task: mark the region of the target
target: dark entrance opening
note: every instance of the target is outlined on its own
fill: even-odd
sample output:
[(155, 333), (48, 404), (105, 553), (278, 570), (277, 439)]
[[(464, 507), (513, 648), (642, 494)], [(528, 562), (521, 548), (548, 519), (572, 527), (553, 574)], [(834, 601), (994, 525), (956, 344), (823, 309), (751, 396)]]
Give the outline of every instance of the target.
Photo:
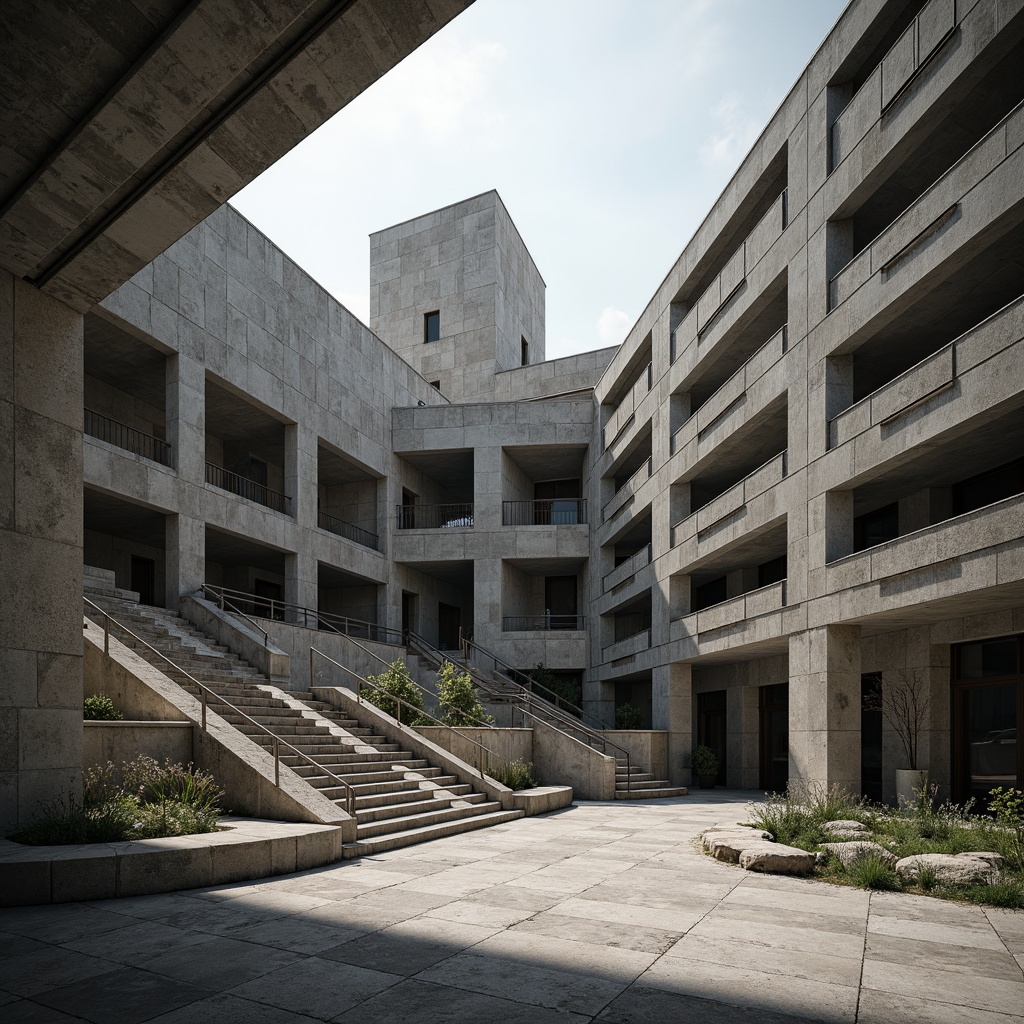
[(760, 787), (766, 791), (782, 793), (788, 788), (788, 683), (760, 687), (759, 705), (760, 715)]
[(953, 694), (954, 728), (953, 733), (954, 799), (961, 801), (973, 798), (982, 807), (987, 806), (990, 790), (996, 787), (1021, 788), (1024, 777), (1024, 766), (1018, 735), (1024, 709), (1024, 635), (958, 645), (953, 652)]
[(155, 581), (156, 571), (155, 560), (133, 555), (131, 559), (130, 570), (130, 590), (138, 592), (140, 603), (144, 605), (155, 605)]
[(577, 628), (577, 576), (572, 576), (545, 577), (545, 597), (546, 623), (548, 628), (553, 630), (564, 629), (573, 630)]
[(861, 676), (861, 792), (864, 797), (876, 802), (881, 802), (883, 798), (882, 794), (883, 718), (881, 708), (881, 697), (882, 677), (880, 673), (868, 673)]
[(697, 704), (698, 722), (698, 743), (706, 746), (714, 752), (719, 762), (719, 771), (716, 777), (716, 784), (724, 786), (727, 782), (727, 692), (722, 690), (698, 694)]
[(415, 627), (415, 595), (407, 592), (402, 591), (402, 628), (403, 638), (407, 637), (410, 631), (414, 631)]
[(461, 611), (459, 607), (439, 602), (438, 607), (438, 645), (441, 650), (455, 650), (459, 648), (461, 624)]

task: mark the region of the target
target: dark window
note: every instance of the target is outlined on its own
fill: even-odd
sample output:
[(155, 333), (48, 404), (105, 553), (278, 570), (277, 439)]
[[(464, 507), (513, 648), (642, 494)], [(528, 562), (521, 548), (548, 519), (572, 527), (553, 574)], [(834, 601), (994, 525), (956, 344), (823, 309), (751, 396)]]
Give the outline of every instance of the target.
[(525, 338), (526, 337), (521, 337), (521, 365), (525, 366), (529, 365), (529, 344)]
[(696, 587), (694, 591), (694, 610), (698, 611), (722, 602), (727, 599), (727, 590), (726, 577), (723, 576)]
[(854, 518), (854, 551), (860, 551), (897, 538), (899, 534), (898, 502)]
[(787, 557), (783, 555), (762, 564), (758, 568), (758, 587), (764, 587), (787, 578)]
[(957, 678), (965, 680), (1016, 674), (1018, 670), (1017, 661), (1017, 638), (1010, 638), (963, 645), (957, 647)]
[(1024, 491), (1024, 459), (1019, 459), (1012, 462), (954, 484), (952, 491), (952, 510), (954, 515), (960, 515), (999, 501)]
[(424, 315), (424, 343), (437, 342), (440, 338), (440, 316), (439, 311), (434, 311)]
[(545, 607), (550, 629), (577, 629), (577, 577), (573, 576), (545, 577)]
[(883, 798), (883, 718), (881, 708), (881, 695), (882, 679), (880, 673), (868, 673), (861, 676), (861, 794), (874, 802), (881, 802)]

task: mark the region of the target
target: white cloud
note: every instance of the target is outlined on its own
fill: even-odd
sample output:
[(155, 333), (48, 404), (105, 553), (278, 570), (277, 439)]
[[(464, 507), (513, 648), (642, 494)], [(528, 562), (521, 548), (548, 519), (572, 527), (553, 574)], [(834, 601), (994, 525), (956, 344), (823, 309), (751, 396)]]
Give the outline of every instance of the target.
[(733, 92), (723, 98), (712, 111), (712, 117), (717, 124), (717, 129), (698, 146), (699, 159), (704, 167), (711, 170), (731, 170), (737, 166), (757, 136), (763, 123), (743, 111), (740, 98)]
[(627, 333), (632, 324), (631, 318), (624, 312), (610, 306), (603, 310), (597, 321), (597, 330), (600, 343), (598, 347), (606, 347), (619, 344), (624, 340)]

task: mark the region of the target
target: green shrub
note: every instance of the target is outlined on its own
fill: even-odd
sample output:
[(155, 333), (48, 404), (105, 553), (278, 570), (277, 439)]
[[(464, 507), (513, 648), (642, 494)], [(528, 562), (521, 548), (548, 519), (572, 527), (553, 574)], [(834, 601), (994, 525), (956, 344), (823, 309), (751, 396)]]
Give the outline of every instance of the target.
[(853, 861), (846, 869), (847, 875), (852, 883), (862, 888), (883, 891), (898, 891), (903, 887), (900, 877), (876, 854), (868, 854)]
[(490, 765), (487, 773), (496, 781), (513, 790), (519, 790), (533, 788), (539, 784), (534, 774), (534, 764), (517, 759), (502, 764)]
[(384, 673), (368, 676), (367, 681), (372, 685), (361, 690), (362, 698), (393, 718), (399, 718), (399, 700), (403, 701), (400, 711), (400, 720), (404, 725), (432, 724), (430, 720), (423, 715), (423, 699), (421, 690), (412, 679), (406, 664), (400, 659), (396, 659)]
[(445, 660), (437, 673), (438, 685), (437, 691), (439, 704), (442, 710), (441, 720), (451, 726), (462, 727), (493, 723), (493, 717), (487, 714), (480, 702), (468, 672), (459, 671), (453, 663)]
[(935, 894), (946, 898), (962, 900), (977, 904), (1013, 909), (1024, 909), (1024, 881), (1019, 876), (1009, 878), (987, 885), (941, 885), (935, 890)]
[(581, 704), (582, 696), (581, 686), (578, 681), (557, 675), (540, 663), (527, 674), (538, 686), (544, 689), (538, 694), (545, 699), (552, 700), (556, 697), (578, 709)]
[(630, 702), (626, 702), (615, 707), (615, 720), (616, 728), (622, 730), (635, 730), (641, 728), (642, 716), (639, 708), (638, 708)]
[(83, 715), (85, 720), (123, 720), (123, 714), (116, 710), (112, 699), (104, 693), (99, 693), (86, 696), (83, 702)]
[(167, 760), (162, 766), (153, 758), (142, 755), (117, 767), (112, 762), (89, 769), (83, 774), (83, 800), (80, 805), (71, 797), (45, 806), (41, 820), (8, 838), (29, 845), (58, 845), (109, 842), (212, 832), (216, 830), (222, 792), (209, 774)]
[(701, 744), (694, 748), (689, 758), (689, 766), (694, 774), (700, 777), (712, 777), (717, 776), (720, 766), (719, 759), (708, 746)]

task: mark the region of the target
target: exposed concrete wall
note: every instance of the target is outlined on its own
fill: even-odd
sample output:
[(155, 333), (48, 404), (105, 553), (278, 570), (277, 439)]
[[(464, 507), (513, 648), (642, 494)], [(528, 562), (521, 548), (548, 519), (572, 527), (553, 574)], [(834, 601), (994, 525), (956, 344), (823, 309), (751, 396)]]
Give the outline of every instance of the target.
[[(480, 757), (485, 758), (485, 771), (489, 770), (488, 763), (494, 768), (517, 759), (527, 763), (533, 761), (533, 743), (532, 730), (511, 728), (467, 728), (449, 729), (439, 726), (417, 726), (416, 731), (470, 764), (476, 765)], [(552, 784), (564, 784), (562, 779), (547, 779)], [(487, 752), (481, 752), (477, 744), (483, 745)]]
[(241, 657), (259, 671), (280, 684), (288, 686), (293, 664), (292, 655), (258, 632), (251, 623), (223, 611), (210, 601), (196, 596), (184, 595), (180, 601), (180, 614), (204, 632)]
[[(669, 779), (672, 772), (669, 753), (670, 743), (670, 734), (665, 731), (631, 730), (606, 730), (603, 734), (609, 741), (628, 752), (632, 765), (641, 767), (658, 779)], [(614, 749), (610, 752), (617, 757), (622, 756)], [(677, 767), (675, 773), (678, 778), (680, 773)]]
[(88, 721), (84, 722), (83, 769), (110, 763), (119, 765), (132, 760), (140, 754), (154, 758), (162, 763), (166, 760), (187, 765), (194, 762), (192, 723), (187, 721)]
[(532, 725), (533, 739), (533, 760), (538, 774), (544, 783), (570, 785), (578, 799), (602, 800), (614, 800), (616, 767), (614, 757), (604, 755), (587, 745), (569, 737), (538, 720), (534, 720)]

